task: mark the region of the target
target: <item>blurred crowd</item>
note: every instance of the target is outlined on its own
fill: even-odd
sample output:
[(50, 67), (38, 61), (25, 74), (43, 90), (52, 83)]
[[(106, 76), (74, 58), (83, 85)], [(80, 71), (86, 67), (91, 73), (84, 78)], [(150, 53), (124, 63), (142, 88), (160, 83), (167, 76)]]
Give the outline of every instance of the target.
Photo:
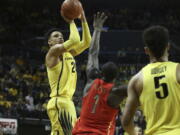
[[(46, 113), (46, 107), (49, 96), (50, 91), (45, 66), (43, 62), (38, 60), (33, 59), (29, 59), (29, 57), (21, 56), (16, 57), (8, 55), (1, 55), (0, 58), (0, 90), (0, 117), (34, 117), (47, 118)], [(77, 60), (77, 66), (78, 76), (77, 89), (74, 97), (74, 101), (77, 108), (78, 115), (79, 115), (81, 103), (83, 89), (86, 82), (86, 61), (81, 63), (81, 62)], [(119, 74), (117, 78), (117, 83), (123, 84), (127, 83), (130, 77), (139, 71), (143, 64), (119, 64)], [(45, 112), (42, 117), (42, 112)]]
[[(7, 38), (16, 40), (16, 39), (20, 40), (25, 39), (32, 37), (43, 36), (44, 32), (53, 27), (58, 27), (62, 29), (62, 30), (66, 30), (68, 27), (65, 22), (60, 15), (60, 7), (57, 5), (53, 7), (51, 6), (42, 6), (39, 4), (29, 4), (28, 8), (28, 3), (20, 2), (12, 2), (7, 6), (0, 7), (0, 35), (4, 36), (0, 38), (6, 37), (8, 43)], [(178, 9), (168, 8), (164, 7), (155, 9), (151, 9), (147, 8), (148, 9), (124, 8), (101, 8), (97, 7), (86, 11), (87, 19), (90, 25), (92, 25), (93, 19), (93, 15), (98, 11), (104, 11), (109, 18), (106, 23), (105, 26), (110, 29), (119, 30), (142, 30), (147, 27), (151, 25), (155, 25), (156, 24), (166, 26), (172, 32), (178, 32), (180, 29), (180, 15), (179, 17), (180, 10)]]

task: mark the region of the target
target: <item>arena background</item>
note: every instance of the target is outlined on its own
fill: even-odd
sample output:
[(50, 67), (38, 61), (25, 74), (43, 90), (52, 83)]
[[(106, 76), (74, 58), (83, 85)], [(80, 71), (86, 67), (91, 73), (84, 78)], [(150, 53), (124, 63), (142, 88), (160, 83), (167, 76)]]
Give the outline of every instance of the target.
[[(67, 39), (68, 34), (68, 26), (60, 15), (59, 10), (62, 0), (1, 0), (0, 3), (0, 130), (0, 135), (2, 131), (5, 134), (30, 135), (48, 135), (50, 132), (50, 127), (48, 118), (46, 112), (46, 104), (49, 98), (48, 95), (50, 90), (47, 80), (46, 70), (44, 64), (44, 59), (48, 46), (44, 44), (44, 33), (51, 28), (56, 27), (60, 28)], [(138, 0), (134, 1), (130, 0), (81, 0), (84, 7), (87, 19), (92, 33), (93, 29), (92, 23), (93, 21), (93, 15), (98, 11), (103, 11), (109, 16), (104, 28), (109, 31), (102, 33), (100, 46), (101, 46), (99, 58), (101, 64), (109, 60), (117, 63), (119, 67), (119, 74), (117, 83), (123, 84), (128, 82), (129, 78), (140, 70), (142, 66), (148, 63), (147, 56), (144, 54), (141, 34), (143, 29), (152, 25), (163, 25), (169, 29), (171, 36), (171, 43), (170, 60), (178, 62), (180, 61), (180, 53), (177, 51), (180, 44), (180, 0)], [(80, 111), (81, 106), (82, 90), (86, 81), (85, 69), (86, 65), (88, 51), (86, 51), (76, 58), (77, 62), (78, 77), (77, 88), (74, 99), (78, 115)], [(136, 124), (144, 130), (145, 128), (145, 121), (140, 111), (138, 111), (134, 120)], [(123, 133), (118, 117), (117, 121), (116, 135), (122, 135)], [(79, 21), (77, 21), (79, 27), (80, 26)], [(78, 28), (81, 32), (81, 27)]]

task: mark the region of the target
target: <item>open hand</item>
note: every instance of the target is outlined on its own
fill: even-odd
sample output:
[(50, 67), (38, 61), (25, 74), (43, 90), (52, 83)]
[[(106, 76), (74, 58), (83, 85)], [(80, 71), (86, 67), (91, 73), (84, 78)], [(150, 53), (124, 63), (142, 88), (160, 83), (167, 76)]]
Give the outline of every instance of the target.
[(103, 11), (101, 14), (99, 11), (98, 13), (94, 15), (94, 22), (93, 23), (94, 29), (100, 30), (104, 30), (102, 29), (103, 27), (103, 25), (107, 18), (108, 18)]

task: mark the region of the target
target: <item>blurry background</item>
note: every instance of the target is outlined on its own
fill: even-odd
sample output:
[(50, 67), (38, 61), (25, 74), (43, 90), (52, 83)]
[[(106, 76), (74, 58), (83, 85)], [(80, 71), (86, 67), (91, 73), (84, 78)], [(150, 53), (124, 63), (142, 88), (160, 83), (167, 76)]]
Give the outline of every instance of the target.
[[(47, 78), (44, 62), (48, 46), (44, 44), (44, 33), (50, 29), (56, 27), (60, 28), (67, 39), (69, 34), (68, 25), (61, 17), (59, 11), (62, 0), (1, 0), (0, 3), (0, 118), (10, 118), (3, 122), (0, 120), (0, 128), (4, 134), (11, 134), (8, 129), (14, 129), (11, 119), (17, 120), (18, 129), (16, 134), (21, 135), (28, 135), (32, 134), (37, 135), (48, 135), (50, 131), (49, 121), (46, 112), (46, 107), (50, 90)], [(102, 64), (107, 61), (113, 61), (117, 63), (119, 67), (119, 74), (117, 83), (123, 84), (128, 82), (131, 76), (138, 72), (148, 61), (147, 56), (144, 54), (142, 38), (141, 34), (144, 29), (152, 25), (162, 25), (168, 28), (170, 32), (172, 45), (179, 46), (180, 44), (180, 0), (138, 0), (134, 1), (130, 0), (81, 0), (87, 17), (91, 32), (93, 32), (93, 15), (98, 11), (104, 11), (108, 17), (104, 27), (109, 32), (102, 33), (101, 40), (101, 48), (99, 57), (101, 65)], [(76, 92), (74, 96), (74, 100), (78, 115), (80, 111), (81, 105), (82, 92), (86, 79), (85, 71), (88, 51), (86, 51), (76, 58), (77, 62), (78, 79)], [(135, 122), (143, 131), (145, 128), (145, 121), (140, 111), (138, 111), (135, 118)], [(170, 53), (170, 60), (178, 62), (180, 61), (180, 53), (172, 46)], [(124, 134), (120, 123), (117, 117), (117, 121), (116, 135)], [(78, 20), (76, 21), (81, 31), (81, 26)]]

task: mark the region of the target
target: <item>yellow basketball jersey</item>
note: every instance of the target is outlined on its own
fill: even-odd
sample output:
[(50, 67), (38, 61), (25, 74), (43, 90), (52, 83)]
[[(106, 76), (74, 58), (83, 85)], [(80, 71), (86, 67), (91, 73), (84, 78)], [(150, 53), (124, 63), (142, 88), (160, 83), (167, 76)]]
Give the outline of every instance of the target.
[(75, 91), (76, 87), (77, 76), (76, 69), (76, 64), (74, 59), (71, 53), (67, 52), (62, 54), (62, 61), (60, 61), (57, 65), (52, 68), (48, 68), (47, 66), (47, 72), (50, 86), (51, 90), (50, 97), (62, 96), (63, 97), (72, 98), (73, 95)]
[(141, 108), (146, 118), (147, 125), (146, 128), (146, 135), (180, 135), (180, 85), (177, 81), (176, 76), (176, 69), (178, 64), (177, 63), (169, 62), (156, 62), (158, 63), (153, 63), (149, 64), (142, 69), (143, 77), (143, 89), (142, 93), (140, 97)]

